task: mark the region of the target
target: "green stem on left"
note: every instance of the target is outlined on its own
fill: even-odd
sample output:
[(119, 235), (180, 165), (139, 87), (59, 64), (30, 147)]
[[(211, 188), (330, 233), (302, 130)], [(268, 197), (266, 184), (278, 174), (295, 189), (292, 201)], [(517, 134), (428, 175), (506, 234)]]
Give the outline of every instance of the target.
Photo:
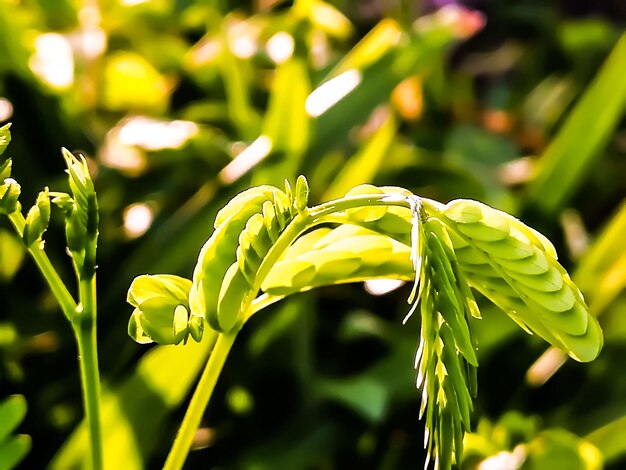
[[(89, 280), (79, 279), (79, 297), (80, 301), (78, 305), (57, 273), (40, 243), (36, 243), (26, 248), (46, 281), (66, 317), (70, 322), (74, 331), (78, 347), (85, 415), (88, 425), (90, 438), (92, 469), (97, 470), (103, 469), (103, 459), (100, 402), (100, 380), (98, 366), (96, 335), (96, 287), (95, 275)], [(17, 211), (8, 216), (18, 235), (23, 236), (25, 224), (25, 218), (21, 212)]]
[[(62, 310), (67, 319), (72, 323), (76, 312), (76, 303), (58, 274), (52, 265), (48, 257), (42, 247), (38, 243), (26, 248), (27, 249), (50, 288), (53, 294), (59, 303)], [(17, 211), (9, 215), (9, 218), (19, 236), (22, 238), (25, 225), (25, 218), (21, 212)]]

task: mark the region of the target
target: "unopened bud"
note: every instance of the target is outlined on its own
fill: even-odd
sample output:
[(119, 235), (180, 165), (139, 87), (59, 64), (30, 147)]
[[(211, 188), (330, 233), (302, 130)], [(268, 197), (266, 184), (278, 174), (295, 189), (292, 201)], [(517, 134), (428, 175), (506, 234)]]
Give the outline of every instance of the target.
[(6, 178), (2, 184), (0, 184), (0, 213), (7, 215), (9, 215), (21, 209), (18, 199), (21, 192), (21, 187), (13, 178)]
[(26, 222), (23, 234), (23, 239), (26, 246), (29, 247), (41, 240), (43, 233), (47, 230), (50, 220), (50, 201), (47, 187), (44, 191), (40, 192), (37, 198), (36, 203), (29, 211), (26, 218)]
[(70, 188), (75, 200), (79, 206), (85, 206), (86, 209), (88, 199), (91, 194), (95, 194), (93, 183), (90, 176), (88, 167), (85, 158), (81, 156), (80, 160), (66, 149), (62, 149), (63, 154), (67, 167), (67, 172), (69, 175)]
[(10, 142), (11, 140), (11, 135), (9, 129), (11, 125), (10, 123), (0, 127), (0, 155), (2, 155), (4, 151)]
[(189, 332), (192, 337), (196, 342), (200, 342), (203, 336), (204, 324), (205, 322), (203, 317), (193, 314), (190, 317), (188, 326)]
[(135, 278), (129, 290), (127, 299), (130, 304), (136, 307), (129, 322), (129, 335), (139, 343), (144, 343), (152, 341), (162, 344), (178, 344), (186, 341), (191, 331), (193, 339), (201, 338), (201, 329), (194, 318), (190, 322), (188, 296), (192, 284), (190, 280), (171, 275), (145, 275)]
[(0, 181), (3, 181), (11, 176), (12, 162), (11, 158), (2, 163), (0, 166)]
[(70, 195), (66, 193), (58, 192), (50, 192), (51, 202), (61, 209), (65, 214), (71, 213), (74, 207), (74, 201)]
[(299, 175), (296, 182), (295, 199), (295, 203), (296, 207), (299, 211), (303, 211), (307, 206), (309, 194), (310, 190), (306, 179), (303, 175)]
[(289, 201), (293, 200), (292, 199), (292, 189), (290, 184), (288, 180), (286, 178), (285, 180), (285, 191), (284, 191)]

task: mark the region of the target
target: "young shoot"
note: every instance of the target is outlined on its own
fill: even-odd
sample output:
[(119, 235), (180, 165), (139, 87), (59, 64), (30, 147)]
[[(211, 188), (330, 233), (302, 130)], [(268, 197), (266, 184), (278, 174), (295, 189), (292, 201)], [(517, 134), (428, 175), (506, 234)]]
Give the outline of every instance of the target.
[(129, 323), (129, 334), (140, 343), (155, 341), (165, 344), (184, 344), (190, 336), (199, 342), (204, 322), (220, 333), (165, 465), (166, 469), (181, 469), (218, 377), (239, 330), (256, 311), (288, 295), (326, 285), (390, 278), (414, 282), (408, 301), (412, 305), (403, 323), (419, 310), (421, 326), (415, 364), (421, 397), (419, 415), (425, 422), (425, 448), (435, 468), (448, 469), (462, 458), (464, 433), (470, 430), (473, 399), (476, 394), (477, 344), (470, 324), (481, 316), (471, 289), (479, 291), (529, 332), (534, 332), (578, 361), (590, 361), (598, 355), (603, 343), (600, 327), (589, 311), (581, 294), (557, 259), (553, 245), (542, 235), (506, 213), (472, 200), (457, 200), (444, 204), (414, 195), (404, 188), (363, 185), (353, 188), (344, 197), (309, 208), (307, 179), (300, 175), (293, 191), (287, 182), (284, 190), (269, 185), (251, 188), (235, 196), (216, 216), (213, 232), (202, 248), (191, 280), (168, 275), (140, 276), (132, 283), (127, 300), (136, 308)]

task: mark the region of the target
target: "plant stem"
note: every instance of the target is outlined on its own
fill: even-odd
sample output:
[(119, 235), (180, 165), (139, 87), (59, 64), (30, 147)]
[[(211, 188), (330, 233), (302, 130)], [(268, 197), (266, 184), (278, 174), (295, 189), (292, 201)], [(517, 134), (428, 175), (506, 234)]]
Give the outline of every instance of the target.
[(164, 466), (164, 470), (178, 470), (183, 466), (192, 443), (195, 434), (227, 357), (237, 335), (237, 331), (219, 334), (206, 366), (203, 371), (182, 423)]
[[(79, 293), (80, 305), (77, 304), (51, 263), (43, 248), (43, 242), (33, 244), (27, 249), (51, 290), (66, 317), (71, 323), (77, 341), (85, 415), (88, 424), (91, 447), (92, 469), (97, 470), (103, 469), (103, 455), (100, 410), (100, 382), (98, 366), (96, 335), (96, 287), (95, 275), (89, 280), (79, 280)], [(25, 224), (25, 219), (21, 212), (17, 211), (8, 216), (18, 235), (23, 236)]]
[(80, 304), (77, 315), (72, 323), (78, 345), (79, 359), (85, 414), (89, 430), (91, 449), (92, 469), (97, 470), (103, 469), (103, 455), (100, 404), (101, 391), (97, 349), (96, 326), (97, 309), (96, 296), (96, 280), (95, 275), (89, 280), (79, 280), (79, 286)]
[[(67, 289), (57, 272), (52, 265), (48, 257), (40, 244), (35, 244), (27, 248), (37, 266), (58, 302), (64, 314), (71, 323), (76, 314), (76, 303), (74, 299)], [(23, 234), (25, 225), (25, 219), (21, 212), (17, 211), (9, 215), (9, 218), (20, 238)]]
[(398, 193), (392, 193), (388, 194), (364, 195), (349, 196), (324, 203), (309, 209), (309, 214), (316, 219), (323, 216), (353, 208), (385, 205), (388, 206), (398, 206), (410, 209), (411, 206), (406, 197)]

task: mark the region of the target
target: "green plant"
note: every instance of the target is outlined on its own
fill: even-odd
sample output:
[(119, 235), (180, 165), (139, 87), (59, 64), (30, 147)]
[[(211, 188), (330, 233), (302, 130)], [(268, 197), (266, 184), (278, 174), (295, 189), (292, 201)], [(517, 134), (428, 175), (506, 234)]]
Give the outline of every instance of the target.
[(8, 397), (0, 402), (0, 468), (5, 469), (9, 469), (15, 467), (24, 458), (31, 448), (31, 440), (29, 436), (20, 434), (15, 436), (11, 435), (13, 431), (20, 423), (23, 419), (27, 410), (27, 406), (25, 398), (20, 395), (14, 395)]
[(476, 344), (470, 323), (481, 316), (470, 286), (502, 309), (527, 332), (535, 333), (581, 362), (591, 361), (598, 355), (604, 341), (597, 320), (591, 316), (581, 294), (557, 259), (556, 250), (547, 238), (510, 215), (473, 200), (455, 200), (445, 204), (414, 195), (404, 188), (363, 185), (353, 188), (344, 197), (312, 207), (307, 207), (309, 190), (305, 177), (299, 176), (294, 191), (287, 182), (284, 191), (272, 186), (257, 186), (235, 196), (215, 217), (214, 232), (202, 248), (191, 280), (169, 275), (146, 275), (135, 278), (128, 292), (128, 302), (135, 307), (129, 323), (129, 335), (141, 343), (177, 344), (202, 340), (204, 321), (219, 334), (164, 467), (172, 470), (182, 467), (195, 432), (235, 338), (246, 321), (259, 310), (291, 294), (320, 286), (382, 278), (393, 278), (415, 282), (408, 300), (412, 305), (405, 321), (419, 309), (421, 330), (416, 362), (417, 384), (423, 394), (420, 416), (425, 418), (427, 452), (437, 468), (449, 469), (455, 460), (460, 462), (465, 431), (469, 431), (473, 397), (476, 393)]
[[(77, 342), (85, 413), (89, 425), (92, 463), (94, 469), (102, 469), (103, 455), (100, 416), (100, 378), (98, 368), (96, 337), (96, 250), (98, 234), (98, 209), (96, 195), (85, 158), (79, 159), (63, 148), (63, 153), (69, 177), (70, 194), (62, 192), (50, 192), (47, 187), (38, 194), (35, 204), (24, 217), (21, 211), (20, 196), (20, 185), (11, 177), (12, 161), (8, 158), (0, 167), (0, 212), (7, 216), (26, 247), (71, 325)], [(78, 303), (72, 296), (46, 254), (43, 236), (49, 225), (51, 214), (51, 203), (59, 207), (64, 215), (67, 251), (72, 260), (78, 288)], [(0, 128), (0, 155), (4, 152), (11, 139), (9, 129), (10, 123)]]

